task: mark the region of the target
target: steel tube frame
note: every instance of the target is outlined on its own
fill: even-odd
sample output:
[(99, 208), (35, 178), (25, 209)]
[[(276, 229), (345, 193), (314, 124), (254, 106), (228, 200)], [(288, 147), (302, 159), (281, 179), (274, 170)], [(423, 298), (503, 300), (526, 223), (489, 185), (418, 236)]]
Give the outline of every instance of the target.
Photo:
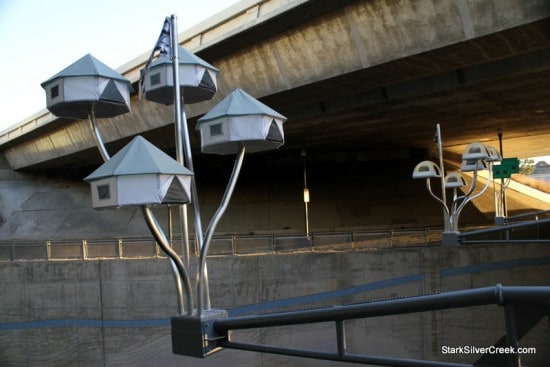
[[(550, 224), (550, 218), (548, 219), (542, 219), (525, 222), (508, 224), (505, 226), (494, 227), (483, 229), (466, 232), (461, 233), (459, 236), (460, 241), (464, 243), (470, 242), (472, 241), (463, 241), (469, 236), (473, 236), (482, 234), (486, 234), (500, 232), (506, 232), (510, 230), (517, 229), (527, 228), (533, 226), (537, 226), (545, 224)], [(548, 242), (548, 240), (540, 240), (543, 242)]]
[[(184, 123), (186, 123), (184, 105), (182, 101), (181, 96), (179, 77), (179, 58), (177, 38), (177, 19), (175, 15), (171, 15), (171, 37), (170, 39), (172, 54), (172, 66), (173, 82), (174, 86), (173, 91), (174, 108), (175, 130), (175, 136), (176, 158), (177, 162), (185, 167), (185, 160), (182, 134), (184, 129)], [(180, 225), (182, 236), (182, 255), (185, 267), (188, 267), (190, 262), (189, 243), (189, 236), (187, 219), (187, 205), (182, 203), (179, 207)], [(188, 168), (192, 171), (194, 169)]]
[(228, 341), (223, 341), (218, 345), (225, 348), (243, 350), (265, 353), (308, 358), (334, 361), (343, 362), (365, 364), (394, 367), (474, 367), (470, 364), (462, 364), (433, 361), (400, 358), (376, 356), (364, 355), (348, 353), (342, 354), (310, 350), (303, 350), (294, 348), (271, 346), (253, 344)]
[[(213, 328), (221, 335), (226, 335), (226, 338), (219, 341), (218, 346), (227, 348), (308, 358), (396, 367), (430, 367), (434, 366), (457, 367), (474, 366), (470, 364), (461, 364), (422, 360), (354, 354), (346, 352), (345, 320), (404, 314), (493, 304), (504, 307), (507, 336), (509, 346), (517, 346), (517, 317), (514, 305), (525, 304), (548, 304), (550, 297), (550, 287), (538, 286), (503, 286), (499, 284), (495, 286), (414, 297), (343, 306), (335, 306), (319, 309), (227, 318), (214, 320)], [(334, 321), (336, 330), (336, 352), (328, 352), (230, 341), (229, 331), (256, 328), (306, 324)], [(519, 355), (508, 356), (508, 366), (520, 366)]]
[[(174, 84), (174, 102), (176, 126), (176, 138), (178, 154), (178, 160), (182, 165), (184, 159), (188, 169), (195, 173), (192, 155), (191, 146), (183, 98), (180, 93), (179, 74), (178, 36), (177, 25), (177, 17), (173, 14), (171, 17), (171, 33), (172, 64)], [(203, 235), (202, 222), (195, 176), (191, 176), (191, 192), (195, 229), (195, 233), (199, 248), (201, 252), (204, 244)], [(204, 265), (204, 272), (198, 279), (200, 285), (202, 283), (200, 292), (197, 288), (197, 302), (200, 306), (204, 304), (206, 309), (210, 309), (210, 299), (208, 277), (206, 265)], [(180, 209), (182, 220), (186, 220), (187, 215), (183, 213), (183, 209)], [(188, 254), (188, 248), (183, 251)], [(181, 156), (182, 149), (185, 157)], [(183, 227), (186, 228), (186, 222)]]
[[(506, 342), (509, 347), (513, 347), (517, 352), (518, 344), (518, 322), (515, 308), (516, 307), (512, 304), (504, 306), (505, 321), (506, 327)], [(507, 367), (521, 367), (520, 355), (516, 352), (508, 356), (507, 361)]]
[[(506, 289), (506, 292), (511, 292), (510, 287), (496, 286), (437, 294), (367, 303), (343, 306), (336, 306), (318, 309), (260, 315), (233, 317), (221, 320), (216, 320), (214, 327), (217, 331), (223, 331), (254, 328), (325, 322), (402, 314), (483, 305), (499, 303), (498, 295)], [(550, 299), (550, 287), (534, 287), (544, 289)]]
[[(447, 201), (445, 183), (445, 173), (443, 155), (441, 132), (440, 124), (438, 123), (436, 126), (436, 134), (437, 144), (439, 159), (440, 178), (441, 190), (441, 200), (443, 203), (444, 208), (443, 209), (444, 222), (446, 227), (448, 226), (449, 218), (451, 214), (447, 206)], [(432, 194), (432, 196), (436, 196)]]
[(95, 116), (95, 112), (93, 106), (89, 112), (89, 119), (90, 125), (96, 145), (100, 154), (102, 158), (105, 162), (109, 160), (110, 156), (105, 146), (98, 128)]
[[(181, 261), (178, 255), (171, 248), (169, 243), (153, 213), (146, 206), (142, 206), (142, 211), (148, 227), (162, 249), (168, 256), (176, 284), (179, 314), (185, 313), (183, 287), (185, 285), (187, 296), (187, 311), (190, 316), (193, 311), (193, 298), (189, 283), (189, 277), (187, 269)], [(89, 119), (91, 128), (95, 142), (100, 154), (105, 162), (109, 160), (110, 156), (106, 148), (97, 125), (93, 105), (89, 112)]]
[[(208, 292), (208, 282), (206, 276), (206, 264), (207, 256), (210, 244), (217, 225), (224, 214), (231, 198), (239, 176), (246, 150), (244, 144), (242, 144), (236, 157), (230, 179), (218, 208), (211, 220), (207, 228), (204, 243), (200, 250), (199, 262), (197, 274), (197, 291), (198, 295), (197, 306), (197, 312), (200, 316), (204, 308), (203, 298), (206, 299), (203, 294)], [(209, 302), (206, 305), (206, 309), (210, 308)]]
[[(171, 247), (169, 242), (162, 231), (161, 228), (153, 214), (150, 208), (144, 205), (142, 207), (142, 211), (147, 224), (150, 231), (161, 248), (165, 252), (169, 258), (172, 266), (180, 277), (176, 278), (178, 288), (181, 288), (183, 282), (187, 296), (186, 300), (187, 306), (187, 311), (188, 315), (192, 315), (193, 309), (193, 295), (189, 276), (187, 270), (179, 256)], [(182, 307), (184, 301), (182, 292), (178, 291), (178, 299), (180, 306), (180, 314), (184, 314), (184, 310)]]

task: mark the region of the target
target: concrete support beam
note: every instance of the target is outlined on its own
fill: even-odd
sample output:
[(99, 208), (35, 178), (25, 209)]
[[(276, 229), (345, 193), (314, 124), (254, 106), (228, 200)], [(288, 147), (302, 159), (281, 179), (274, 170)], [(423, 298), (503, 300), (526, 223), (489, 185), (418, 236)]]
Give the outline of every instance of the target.
[[(534, 22), (550, 15), (546, 0), (512, 1), (485, 0), (473, 2), (462, 1), (406, 0), (348, 1), (345, 5), (313, 18), (306, 13), (317, 1), (294, 0), (283, 4), (280, 0), (243, 2), (224, 20), (216, 18), (211, 25), (195, 30), (197, 34), (186, 36), (183, 45), (192, 51), (216, 57), (207, 60), (220, 69), (219, 91), (213, 101), (188, 106), (188, 115), (191, 119), (204, 113), (238, 85), (259, 99), (265, 97), (374, 67), (464, 42), (471, 42), (473, 47), (468, 59), (453, 60), (451, 55), (440, 55), (447, 62), (423, 60), (424, 64), (415, 65), (416, 75), (402, 75), (398, 69), (387, 75), (376, 75), (376, 79), (362, 80), (373, 87), (406, 80), (411, 77), (426, 76), (448, 71), (450, 66), (467, 65), (485, 62), (525, 52), (525, 47), (536, 48), (536, 44), (526, 46), (520, 31), (502, 40), (503, 44), (476, 44), (476, 39)], [(93, 140), (88, 132), (84, 122), (57, 119), (48, 114), (42, 114), (0, 136), (0, 148), (4, 150), (11, 167), (18, 169), (69, 156), (93, 147)], [(106, 142), (113, 142), (171, 124), (172, 119), (169, 107), (153, 105), (145, 101), (138, 102), (134, 96), (130, 114), (100, 121), (100, 126)], [(140, 57), (123, 72), (132, 80), (137, 80), (136, 74), (145, 61)], [(270, 35), (267, 39), (257, 34), (258, 29)]]

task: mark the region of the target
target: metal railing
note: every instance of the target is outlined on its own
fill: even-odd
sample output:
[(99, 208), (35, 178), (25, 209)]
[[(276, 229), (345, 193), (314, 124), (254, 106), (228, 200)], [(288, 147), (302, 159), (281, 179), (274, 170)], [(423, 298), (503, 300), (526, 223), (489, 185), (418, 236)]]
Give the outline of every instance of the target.
[[(550, 297), (550, 287), (504, 286), (499, 284), (495, 286), (419, 296), (369, 302), (350, 305), (332, 306), (314, 309), (283, 312), (262, 315), (230, 316), (221, 312), (199, 317), (177, 316), (172, 318), (172, 340), (174, 353), (194, 357), (203, 358), (223, 348), (333, 361), (394, 367), (428, 367), (445, 366), (452, 367), (497, 366), (521, 367), (521, 355), (518, 348), (519, 342), (539, 321), (548, 316), (547, 308)], [(505, 330), (504, 335), (493, 344), (494, 348), (508, 348), (508, 353), (497, 354), (486, 351), (475, 363), (461, 363), (374, 355), (352, 352), (347, 345), (352, 336), (346, 334), (346, 323), (351, 320), (373, 318), (394, 315), (403, 315), (441, 310), (456, 309), (491, 305), (501, 307), (503, 311)], [(235, 332), (242, 330), (294, 325), (301, 325), (332, 322), (336, 338), (334, 351), (330, 351), (298, 347), (288, 347), (269, 344), (269, 340), (257, 342), (249, 340), (240, 340)]]
[[(236, 234), (215, 236), (210, 247), (210, 256), (248, 255), (283, 252), (372, 250), (413, 246), (427, 246), (440, 244), (441, 238), (441, 229), (428, 228), (396, 229), (390, 227), (383, 229), (324, 232), (311, 233), (309, 237), (304, 234)], [(115, 258), (124, 259), (166, 257), (152, 237), (129, 237), (127, 238), (116, 238), (85, 240), (70, 239), (38, 241), (0, 241), (0, 261), (41, 260), (80, 260), (111, 259)], [(173, 240), (173, 247), (177, 252), (181, 253), (180, 237)], [(195, 239), (191, 237), (192, 243), (196, 243)], [(195, 257), (198, 251), (194, 251)]]
[[(549, 211), (536, 212), (518, 215), (513, 217), (509, 217), (506, 225), (499, 226), (474, 230), (460, 233), (458, 237), (461, 244), (490, 243), (532, 243), (536, 242), (543, 243), (550, 243), (550, 218), (548, 218)], [(528, 218), (536, 218), (532, 220), (524, 220)]]

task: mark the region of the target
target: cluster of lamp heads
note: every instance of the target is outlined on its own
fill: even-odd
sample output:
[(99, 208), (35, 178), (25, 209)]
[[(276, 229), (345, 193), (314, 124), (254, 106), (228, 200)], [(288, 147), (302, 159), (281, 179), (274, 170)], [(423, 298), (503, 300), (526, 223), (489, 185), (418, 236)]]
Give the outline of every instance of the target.
[[(462, 162), (460, 168), (460, 172), (470, 172), (486, 170), (489, 165), (502, 160), (501, 156), (495, 148), (479, 142), (474, 142), (467, 145), (462, 156)], [(417, 164), (414, 169), (412, 175), (413, 179), (422, 179), (441, 178), (441, 168), (433, 161), (426, 160)], [(445, 188), (459, 188), (467, 185), (466, 181), (459, 171), (449, 172), (445, 177)]]

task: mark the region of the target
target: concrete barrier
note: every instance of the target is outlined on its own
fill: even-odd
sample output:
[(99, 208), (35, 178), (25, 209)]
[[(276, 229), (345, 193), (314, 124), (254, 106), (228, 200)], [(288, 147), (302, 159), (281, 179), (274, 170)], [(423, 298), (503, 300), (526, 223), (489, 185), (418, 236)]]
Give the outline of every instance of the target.
[[(173, 355), (171, 349), (169, 318), (175, 314), (177, 307), (174, 284), (168, 261), (162, 258), (45, 261), (2, 261), (0, 272), (0, 366), (228, 366), (314, 366), (335, 364), (306, 359), (224, 350), (204, 360), (199, 360)], [(227, 309), (233, 315), (254, 314), (389, 297), (473, 288), (494, 285), (548, 285), (550, 278), (550, 248), (542, 244), (480, 245), (449, 248), (432, 246), (370, 251), (308, 252), (238, 256), (215, 256), (208, 261), (213, 307)], [(503, 334), (503, 309), (496, 306), (432, 312), (353, 321), (346, 325), (349, 349), (354, 352), (470, 363), (480, 357), (473, 354), (442, 354), (442, 347), (469, 345), (480, 347), (492, 346)], [(294, 326), (237, 332), (234, 339), (290, 346), (305, 346), (323, 350), (334, 345), (333, 325), (317, 324), (306, 327)], [(541, 366), (550, 358), (549, 326), (546, 320), (538, 324), (519, 344), (535, 348), (537, 353), (524, 356), (524, 365)]]

